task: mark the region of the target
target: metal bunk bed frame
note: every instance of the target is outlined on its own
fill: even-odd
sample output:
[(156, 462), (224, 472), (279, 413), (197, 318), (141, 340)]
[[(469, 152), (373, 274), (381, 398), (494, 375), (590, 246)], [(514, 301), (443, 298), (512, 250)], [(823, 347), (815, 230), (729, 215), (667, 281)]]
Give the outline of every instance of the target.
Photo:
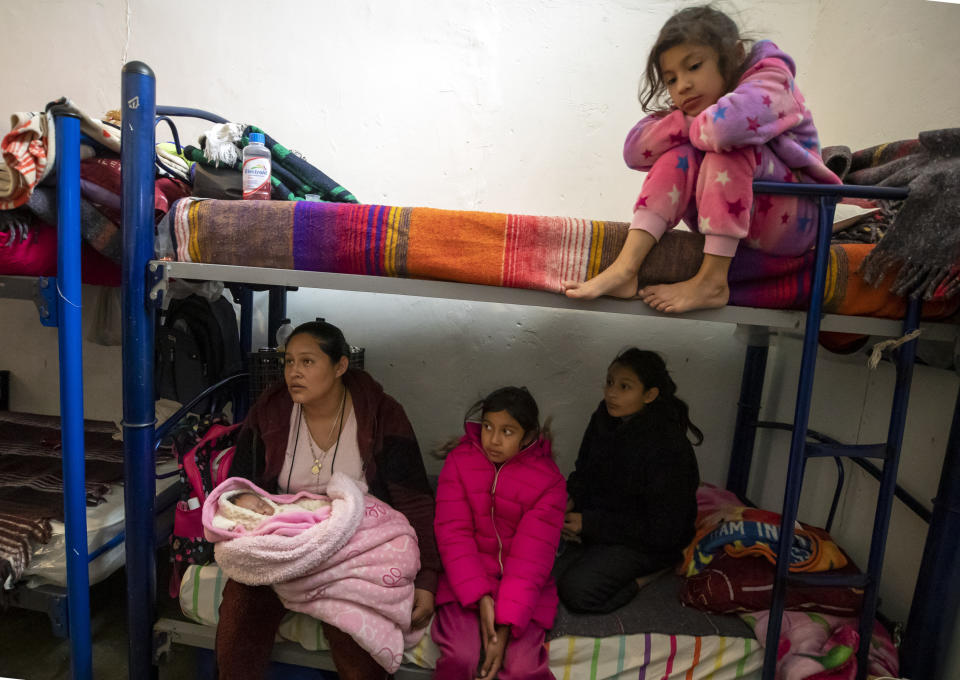
[[(219, 117), (194, 110), (155, 106), (155, 75), (145, 63), (132, 61), (123, 67), (123, 311), (124, 439), (126, 451), (126, 512), (130, 678), (154, 677), (152, 639), (156, 591), (152, 528), (154, 485), (152, 469), (155, 428), (152, 373), (154, 309), (170, 276), (271, 285), (270, 330), (275, 329), (283, 312), (285, 287), (299, 286), (484, 301), (618, 313), (653, 314), (643, 306), (607, 299), (584, 304), (544, 292), (512, 290), (476, 285), (158, 261), (151, 262), (153, 247), (153, 167), (155, 114), (189, 115), (221, 121)], [(809, 313), (735, 307), (691, 313), (680, 319), (730, 322), (753, 327), (806, 329), (782, 518), (780, 550), (769, 631), (763, 678), (772, 678), (787, 578), (786, 548), (793, 531), (806, 456), (874, 456), (885, 460), (868, 573), (862, 584), (866, 590), (861, 629), (871, 630), (887, 526), (891, 509), (916, 343), (910, 341), (899, 351), (896, 387), (888, 442), (875, 446), (843, 447), (805, 444), (819, 329), (897, 336), (905, 331), (894, 321), (820, 314), (831, 230), (821, 230)], [(960, 566), (960, 522), (956, 509), (960, 499), (960, 402), (959, 394), (944, 464), (902, 651), (904, 671), (915, 677), (932, 678), (944, 662), (952, 632), (960, 588), (951, 577)], [(757, 421), (767, 350), (762, 339), (749, 341), (727, 487), (745, 494), (756, 427), (766, 425)], [(816, 186), (755, 183), (755, 191), (819, 196), (822, 225), (831, 223), (838, 196), (905, 197), (905, 191), (845, 186)], [(249, 291), (240, 297), (244, 347), (250, 349)], [(931, 339), (956, 340), (955, 327), (925, 326)], [(919, 302), (911, 303), (905, 323), (906, 331), (919, 325)], [(859, 653), (864, 661), (870, 636), (866, 636)], [(860, 678), (866, 675), (866, 664), (860, 663)]]
[(55, 633), (62, 634), (69, 629), (72, 673), (74, 678), (90, 678), (92, 673), (91, 631), (89, 612), (89, 582), (88, 563), (108, 549), (102, 548), (89, 555), (87, 546), (82, 358), (80, 236), (80, 121), (77, 115), (60, 107), (54, 107), (56, 137), (58, 210), (57, 276), (36, 278), (20, 276), (2, 278), (0, 289), (4, 297), (36, 300), (42, 325), (58, 327), (59, 384), (64, 502), (65, 545), (67, 574), (67, 596), (59, 588), (15, 589), (11, 595), (11, 605), (48, 612)]

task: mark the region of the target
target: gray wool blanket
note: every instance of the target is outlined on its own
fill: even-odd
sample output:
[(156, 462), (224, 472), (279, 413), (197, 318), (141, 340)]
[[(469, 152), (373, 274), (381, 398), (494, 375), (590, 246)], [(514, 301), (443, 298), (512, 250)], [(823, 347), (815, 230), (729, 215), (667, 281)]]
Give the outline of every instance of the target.
[(883, 237), (861, 266), (860, 272), (868, 283), (877, 286), (892, 269), (899, 268), (891, 289), (894, 295), (920, 297), (926, 300), (951, 298), (960, 291), (960, 128), (920, 132), (918, 139), (893, 142), (854, 152), (846, 147), (826, 147), (823, 152), (824, 161), (845, 183), (909, 188), (910, 196), (903, 201), (879, 202), (880, 214), (867, 219), (881, 222), (885, 230)]

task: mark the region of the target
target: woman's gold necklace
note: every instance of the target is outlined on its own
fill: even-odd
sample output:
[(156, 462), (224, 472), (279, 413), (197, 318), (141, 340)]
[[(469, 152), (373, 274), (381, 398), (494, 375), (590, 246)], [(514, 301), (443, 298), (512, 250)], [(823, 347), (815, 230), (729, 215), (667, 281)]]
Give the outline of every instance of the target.
[[(308, 438), (308, 443), (314, 463), (310, 470), (312, 474), (319, 476), (329, 449), (324, 451), (322, 459), (317, 454), (314, 447), (314, 442), (311, 434)], [(329, 442), (333, 432), (343, 415), (345, 405), (346, 389), (344, 385), (340, 407), (337, 416), (333, 422), (325, 440)], [(338, 433), (337, 444), (339, 443), (339, 435)]]

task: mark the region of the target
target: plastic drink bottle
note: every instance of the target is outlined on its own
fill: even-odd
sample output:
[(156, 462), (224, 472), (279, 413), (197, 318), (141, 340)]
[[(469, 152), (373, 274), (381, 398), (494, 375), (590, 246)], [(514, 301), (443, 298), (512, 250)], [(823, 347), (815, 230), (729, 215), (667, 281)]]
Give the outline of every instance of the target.
[(271, 154), (264, 144), (265, 139), (262, 133), (250, 132), (249, 137), (249, 142), (243, 150), (242, 175), (243, 200), (270, 200), (271, 190)]

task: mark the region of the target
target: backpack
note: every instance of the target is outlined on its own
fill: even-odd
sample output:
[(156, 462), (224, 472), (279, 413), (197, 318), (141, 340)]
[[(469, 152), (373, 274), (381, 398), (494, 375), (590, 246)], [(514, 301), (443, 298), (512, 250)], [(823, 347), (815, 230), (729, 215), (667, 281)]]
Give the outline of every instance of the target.
[(170, 539), (170, 558), (173, 563), (170, 584), (170, 597), (177, 597), (181, 578), (186, 567), (191, 564), (203, 565), (213, 561), (213, 545), (204, 538), (202, 522), (202, 509), (204, 502), (213, 489), (227, 478), (235, 451), (237, 438), (242, 424), (226, 425), (216, 421), (208, 422), (209, 426), (204, 433), (202, 424), (198, 430), (179, 434), (175, 437), (174, 448), (177, 453), (180, 489), (180, 499), (176, 506), (173, 529)]
[[(236, 316), (233, 306), (222, 296), (212, 303), (205, 297), (193, 294), (185, 298), (172, 300), (165, 314), (164, 322), (157, 328), (155, 367), (156, 398), (166, 398), (185, 404), (206, 388), (227, 377), (243, 370), (243, 359)], [(197, 405), (197, 411), (209, 410), (209, 399)]]

